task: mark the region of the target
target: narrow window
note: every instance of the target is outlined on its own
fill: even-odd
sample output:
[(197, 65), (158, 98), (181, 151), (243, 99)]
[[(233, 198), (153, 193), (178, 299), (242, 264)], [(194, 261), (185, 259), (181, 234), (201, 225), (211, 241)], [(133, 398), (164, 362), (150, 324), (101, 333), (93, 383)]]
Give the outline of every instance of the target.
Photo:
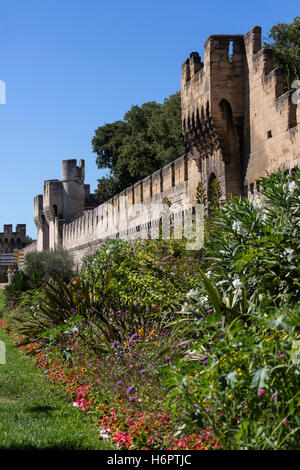
[(171, 166), (172, 178), (172, 187), (176, 186), (175, 185), (175, 172), (174, 161)]
[(228, 59), (231, 63), (232, 62), (233, 54), (233, 41), (231, 41), (229, 42), (228, 55)]
[(140, 190), (141, 198), (141, 202), (143, 202), (143, 182), (141, 182), (140, 185)]
[(184, 157), (184, 181), (188, 181), (188, 157), (186, 154)]
[(210, 114), (209, 107), (209, 102), (207, 102), (206, 105), (206, 116), (208, 119)]
[(272, 132), (270, 129), (267, 133), (267, 139), (272, 138)]
[(289, 104), (288, 121), (288, 129), (291, 129), (297, 125), (297, 118), (296, 113), (297, 109), (297, 105), (291, 102)]

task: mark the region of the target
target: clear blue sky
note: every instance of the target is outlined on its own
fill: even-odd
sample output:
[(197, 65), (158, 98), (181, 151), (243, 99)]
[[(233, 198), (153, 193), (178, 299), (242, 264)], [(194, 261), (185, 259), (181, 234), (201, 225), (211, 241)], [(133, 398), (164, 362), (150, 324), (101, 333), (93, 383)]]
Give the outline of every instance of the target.
[(193, 50), (203, 53), (203, 42), (211, 34), (233, 34), (244, 33), (256, 25), (262, 26), (265, 37), (272, 25), (281, 22), (290, 22), (300, 13), (298, 1), (254, 1), (146, 0), (11, 0), (1, 3), (0, 31), (0, 80), (5, 81), (7, 88), (7, 105), (0, 105), (0, 208), (0, 232), (4, 223), (27, 223), (27, 233), (35, 238), (36, 232), (33, 220), (33, 196), (42, 193), (44, 179), (61, 178), (61, 160), (68, 158), (84, 158), (86, 162), (86, 181), (93, 191), (101, 174), (95, 163), (95, 156), (92, 152), (91, 141), (95, 129), (99, 126), (122, 118), (131, 105), (153, 100), (161, 101), (180, 89), (181, 64)]

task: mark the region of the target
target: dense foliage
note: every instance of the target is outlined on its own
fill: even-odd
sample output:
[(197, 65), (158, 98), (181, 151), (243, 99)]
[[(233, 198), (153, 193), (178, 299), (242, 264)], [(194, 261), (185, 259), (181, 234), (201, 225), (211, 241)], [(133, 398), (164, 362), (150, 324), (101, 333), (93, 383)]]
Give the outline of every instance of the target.
[(172, 366), (165, 384), (169, 387), (169, 402), (172, 406), (173, 412), (182, 417), (182, 430), (209, 427), (225, 449), (297, 449), (300, 443), (300, 422), (298, 414), (300, 403), (300, 330), (299, 326), (300, 300), (300, 252), (299, 248), (300, 230), (300, 171), (296, 170), (292, 177), (282, 171), (260, 180), (261, 196), (252, 202), (242, 198), (234, 198), (226, 207), (215, 214), (206, 251), (208, 271), (205, 275), (201, 270), (202, 287), (189, 292), (187, 301), (182, 309), (184, 316), (180, 323), (181, 336), (191, 343), (185, 355)]
[(140, 106), (135, 105), (126, 113), (123, 120), (104, 125), (98, 128), (92, 141), (93, 150), (97, 155), (96, 162), (99, 168), (105, 168), (110, 170), (110, 175), (99, 180), (97, 195), (99, 201), (104, 202), (122, 190), (140, 180), (179, 157), (185, 152), (181, 131), (181, 117), (180, 94), (179, 92), (165, 99), (163, 105), (154, 101), (145, 103)]
[[(205, 248), (199, 252), (186, 250), (184, 240), (141, 240), (130, 243), (120, 240), (109, 241), (85, 261), (80, 275), (65, 281), (58, 278), (39, 290), (27, 285), (23, 292), (16, 291), (18, 308), (13, 320), (9, 317), (7, 327), (17, 331), (27, 352), (33, 354), (38, 365), (50, 380), (65, 392), (76, 407), (84, 411), (98, 414), (99, 438), (110, 439), (121, 449), (204, 449), (221, 447), (225, 449), (298, 449), (300, 444), (300, 421), (298, 415), (300, 403), (300, 335), (299, 320), (300, 298), (299, 246), (300, 230), (300, 169), (291, 174), (281, 171), (260, 180), (260, 196), (253, 201), (235, 197), (221, 209), (214, 208), (207, 224)], [(201, 186), (197, 196), (202, 197)]]
[(275, 66), (282, 68), (286, 79), (286, 85), (290, 88), (293, 82), (300, 79), (300, 18), (298, 15), (291, 24), (280, 23), (273, 26), (270, 31), (269, 38), (269, 43), (266, 44), (273, 46)]
[(72, 268), (73, 266), (73, 258), (71, 254), (67, 251), (62, 249), (54, 251), (50, 250), (50, 251), (35, 252), (27, 253), (25, 257), (25, 263), (24, 270), (26, 274), (30, 277), (34, 276), (38, 271), (42, 278), (46, 280), (53, 279), (58, 276), (63, 280), (67, 280), (71, 279), (73, 272)]

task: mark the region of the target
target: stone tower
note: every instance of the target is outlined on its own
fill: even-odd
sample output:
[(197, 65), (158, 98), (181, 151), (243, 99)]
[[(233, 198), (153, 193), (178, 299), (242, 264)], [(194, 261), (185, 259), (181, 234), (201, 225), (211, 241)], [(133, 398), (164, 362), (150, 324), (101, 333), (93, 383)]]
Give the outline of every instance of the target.
[(43, 195), (36, 196), (34, 200), (34, 220), (38, 231), (37, 242), (37, 250), (40, 251), (51, 249), (53, 250), (62, 247), (62, 230), (63, 224), (72, 222), (84, 215), (85, 210), (95, 207), (97, 204), (90, 192), (89, 185), (84, 184), (85, 173), (84, 168), (84, 160), (80, 160), (78, 167), (76, 158), (62, 161), (62, 180), (48, 180), (44, 182), (44, 188)]
[(218, 178), (221, 191), (221, 203), (228, 195), (253, 194), (256, 189), (256, 179), (273, 171), (283, 164), (291, 168), (299, 159), (299, 110), (290, 98), (295, 90), (287, 90), (284, 85), (284, 78), (281, 69), (273, 69), (272, 49), (261, 46), (261, 27), (255, 27), (244, 35), (211, 35), (206, 42), (203, 62), (197, 52), (192, 52), (182, 67), (181, 95), (182, 99), (182, 127), (185, 140), (188, 145), (189, 152), (197, 163), (203, 184), (207, 191), (209, 201), (212, 182)]
[(13, 232), (13, 228), (11, 224), (4, 224), (4, 231), (0, 233), (0, 253), (12, 253), (14, 249), (23, 249), (26, 245), (26, 224), (17, 224), (15, 233)]

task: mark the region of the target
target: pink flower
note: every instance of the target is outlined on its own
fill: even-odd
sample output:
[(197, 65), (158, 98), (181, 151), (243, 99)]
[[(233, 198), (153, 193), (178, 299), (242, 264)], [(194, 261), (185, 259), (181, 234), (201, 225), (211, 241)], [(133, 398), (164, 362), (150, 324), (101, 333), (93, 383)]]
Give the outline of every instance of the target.
[(263, 389), (259, 389), (258, 392), (258, 396), (261, 397), (265, 392), (265, 390)]

